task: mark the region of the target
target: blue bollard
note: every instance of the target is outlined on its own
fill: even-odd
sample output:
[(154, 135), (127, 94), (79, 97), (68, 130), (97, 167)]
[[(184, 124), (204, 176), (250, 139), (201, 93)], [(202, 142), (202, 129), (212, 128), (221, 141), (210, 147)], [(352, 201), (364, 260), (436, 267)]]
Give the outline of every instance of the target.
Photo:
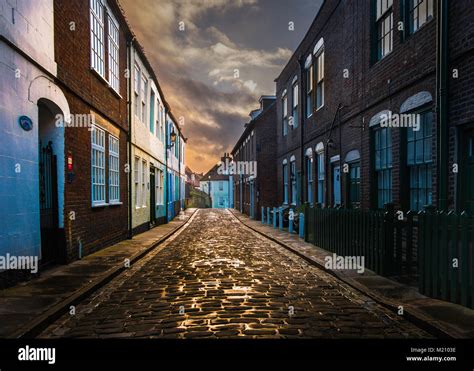
[(265, 210), (263, 206), (262, 205), (261, 212), (262, 224), (265, 224), (265, 214), (264, 210)]
[(289, 215), (289, 233), (292, 234), (294, 229), (293, 222), (293, 218), (290, 216), (293, 214), (293, 210), (291, 209), (290, 208)]
[(276, 229), (277, 225), (277, 219), (276, 217), (277, 213), (277, 209), (275, 206), (273, 209), (273, 228)]
[(283, 228), (283, 211), (282, 207), (279, 207), (279, 229), (282, 230)]
[(300, 213), (299, 220), (299, 236), (300, 238), (304, 238), (304, 213)]
[(267, 224), (269, 224), (270, 226), (271, 222), (271, 218), (270, 207), (267, 207)]

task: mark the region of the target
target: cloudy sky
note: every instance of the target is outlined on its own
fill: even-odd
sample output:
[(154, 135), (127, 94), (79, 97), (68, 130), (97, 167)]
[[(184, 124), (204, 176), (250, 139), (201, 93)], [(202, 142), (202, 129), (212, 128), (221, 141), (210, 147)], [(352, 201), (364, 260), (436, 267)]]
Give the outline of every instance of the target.
[[(224, 152), (230, 152), (241, 133), (251, 110), (258, 108), (258, 98), (263, 94), (274, 94), (275, 86), (274, 81), (303, 37), (316, 14), (322, 0), (119, 0), (129, 21), (155, 70), (161, 86), (175, 116), (184, 118), (183, 132), (189, 139), (186, 154), (186, 162), (194, 171), (205, 172), (218, 161)], [(294, 30), (289, 30), (289, 22), (294, 23)]]

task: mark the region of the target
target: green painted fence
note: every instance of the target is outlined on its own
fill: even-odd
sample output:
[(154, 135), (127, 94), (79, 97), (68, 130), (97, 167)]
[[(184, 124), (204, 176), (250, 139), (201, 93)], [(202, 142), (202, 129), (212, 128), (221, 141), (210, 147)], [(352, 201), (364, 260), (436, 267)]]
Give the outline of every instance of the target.
[(474, 218), (469, 217), (464, 213), (458, 215), (452, 212), (440, 212), (429, 209), (418, 213), (412, 212), (404, 213), (396, 212), (390, 204), (383, 210), (367, 210), (335, 208), (305, 208), (305, 240), (323, 249), (341, 256), (363, 256), (365, 260), (365, 267), (381, 275), (388, 276), (396, 276), (406, 282), (417, 284), (421, 294), (474, 308)]
[(390, 206), (384, 211), (335, 208), (307, 208), (305, 212), (306, 229), (305, 240), (317, 246), (341, 256), (363, 256), (365, 260), (365, 267), (383, 275), (392, 275), (397, 273), (396, 258), (403, 258), (394, 254), (400, 250), (395, 249), (396, 225), (394, 219), (393, 210)]
[(420, 227), (418, 231), (419, 269), (419, 287), (421, 293), (431, 297), (448, 301), (472, 308), (474, 308), (474, 245), (474, 218), (470, 217), (465, 213), (457, 214), (450, 212), (429, 210), (419, 213)]

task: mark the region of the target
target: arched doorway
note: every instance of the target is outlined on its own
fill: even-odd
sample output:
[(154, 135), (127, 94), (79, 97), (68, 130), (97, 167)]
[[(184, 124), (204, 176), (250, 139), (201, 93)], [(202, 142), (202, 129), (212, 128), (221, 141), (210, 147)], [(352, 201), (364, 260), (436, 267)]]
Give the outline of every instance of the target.
[(61, 263), (65, 260), (64, 231), (64, 218), (63, 214), (64, 204), (64, 166), (65, 162), (64, 155), (64, 118), (62, 110), (53, 102), (42, 97), (38, 102), (38, 148), (39, 152), (38, 163), (39, 185), (40, 226), (41, 242), (41, 265), (44, 267), (57, 263)]

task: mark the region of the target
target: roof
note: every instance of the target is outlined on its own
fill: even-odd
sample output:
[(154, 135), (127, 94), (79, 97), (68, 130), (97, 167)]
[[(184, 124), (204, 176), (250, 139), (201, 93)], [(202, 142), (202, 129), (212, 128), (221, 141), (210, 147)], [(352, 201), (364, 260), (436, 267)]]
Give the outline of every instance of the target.
[[(206, 173), (204, 175), (201, 179), (202, 181), (206, 181), (210, 180), (212, 181), (225, 180), (229, 180), (229, 175), (219, 174), (218, 173), (218, 169), (219, 165), (216, 164)], [(210, 179), (209, 177), (210, 175)]]
[(177, 127), (181, 137), (182, 137), (186, 143), (188, 139), (183, 135), (182, 130), (174, 116), (172, 112), (169, 104), (166, 100), (165, 95), (162, 89), (156, 74), (147, 56), (143, 47), (138, 40), (129, 23), (122, 7), (119, 0), (114, 0), (110, 3), (114, 4), (112, 6), (116, 8), (122, 21), (126, 25), (126, 29), (131, 42), (135, 49), (138, 53), (143, 63), (152, 77), (156, 85), (165, 107), (176, 126)]
[[(276, 102), (277, 101), (273, 101), (271, 104), (254, 119), (249, 122), (249, 123), (245, 124), (245, 128), (244, 131), (238, 140), (231, 152), (232, 155), (234, 155), (239, 147), (243, 141), (254, 128), (257, 123), (258, 123), (258, 119), (260, 118), (272, 108), (275, 106)], [(267, 97), (274, 97), (272, 96), (264, 96)]]
[(297, 59), (297, 60), (302, 56), (298, 55), (301, 53), (301, 49), (303, 45), (306, 41), (309, 36), (310, 32), (315, 25), (324, 6), (328, 4), (328, 1), (324, 0), (323, 1), (317, 13), (310, 26), (307, 30), (304, 36), (285, 66), (284, 66), (279, 75), (275, 79), (276, 82), (281, 76), (286, 69), (290, 64), (292, 60)]

